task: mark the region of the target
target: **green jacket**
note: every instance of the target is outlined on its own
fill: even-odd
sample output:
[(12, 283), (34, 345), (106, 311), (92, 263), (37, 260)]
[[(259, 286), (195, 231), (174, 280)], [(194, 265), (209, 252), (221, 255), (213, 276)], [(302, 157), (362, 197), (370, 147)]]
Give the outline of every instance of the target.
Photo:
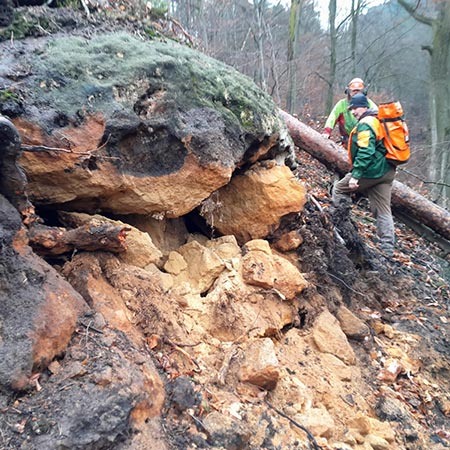
[[(357, 124), (357, 121), (353, 115), (348, 109), (349, 103), (347, 97), (337, 102), (330, 113), (323, 128), (331, 133), (337, 122), (339, 126), (340, 134), (344, 136), (348, 136), (352, 130)], [(377, 109), (377, 105), (373, 101), (368, 98), (369, 108), (373, 109)]]
[(394, 167), (386, 160), (386, 150), (381, 133), (380, 123), (376, 116), (376, 112), (372, 110), (368, 110), (361, 118), (351, 133), (348, 146), (350, 162), (352, 163), (352, 176), (357, 179), (366, 178), (371, 178), (375, 179), (381, 177)]

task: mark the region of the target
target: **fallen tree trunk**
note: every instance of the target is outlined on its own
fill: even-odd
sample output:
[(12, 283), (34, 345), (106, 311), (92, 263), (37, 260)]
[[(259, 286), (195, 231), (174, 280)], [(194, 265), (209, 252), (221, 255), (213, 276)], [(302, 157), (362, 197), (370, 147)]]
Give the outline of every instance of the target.
[(44, 256), (60, 255), (74, 250), (74, 249), (90, 251), (103, 250), (118, 253), (123, 252), (127, 249), (125, 240), (126, 234), (130, 229), (126, 227), (113, 225), (114, 224), (104, 223), (98, 226), (94, 226), (90, 224), (84, 225), (74, 229), (68, 230), (64, 228), (56, 227), (50, 227), (43, 225), (36, 225), (30, 228), (28, 235), (30, 244), (37, 254)]
[[(424, 197), (401, 182), (394, 181), (392, 193), (392, 205), (394, 213), (397, 211), (407, 216), (410, 216), (431, 229), (446, 239), (450, 241), (450, 213)], [(343, 148), (332, 141), (324, 139), (319, 133), (289, 114), (280, 110), (281, 117), (284, 119), (295, 145), (307, 152), (320, 161), (330, 169), (336, 171), (342, 175), (346, 173), (350, 170), (347, 153)]]

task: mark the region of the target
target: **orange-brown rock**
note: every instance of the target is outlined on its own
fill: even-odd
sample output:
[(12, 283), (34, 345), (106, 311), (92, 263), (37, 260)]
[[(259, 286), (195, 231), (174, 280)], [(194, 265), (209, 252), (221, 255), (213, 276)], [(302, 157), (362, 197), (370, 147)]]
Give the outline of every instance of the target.
[(338, 310), (336, 316), (340, 324), (342, 330), (348, 338), (352, 338), (358, 340), (362, 340), (370, 334), (370, 330), (368, 326), (351, 311), (347, 308), (345, 306), (341, 306)]
[(261, 240), (253, 240), (246, 243), (246, 248), (250, 250), (246, 253), (242, 259), (242, 276), (244, 281), (249, 284), (267, 289), (274, 288), (285, 298), (291, 300), (307, 286), (307, 283), (303, 276), (295, 266), (286, 259), (278, 255), (273, 254), (267, 241)]
[(20, 390), (29, 387), (29, 380), (33, 372), (45, 369), (52, 359), (64, 351), (75, 329), (78, 316), (89, 308), (80, 295), (49, 265), (31, 251), (25, 231), (21, 226), (21, 220), (18, 213), (6, 199), (0, 195), (0, 232), (3, 238), (0, 250), (0, 264), (8, 275), (2, 277), (0, 319), (0, 384), (4, 387)]
[(297, 249), (303, 242), (303, 237), (299, 234), (298, 230), (294, 230), (283, 234), (274, 241), (273, 246), (278, 250), (282, 252), (288, 252)]
[(126, 230), (125, 251), (117, 255), (120, 260), (128, 264), (140, 267), (144, 267), (150, 264), (160, 265), (162, 258), (162, 254), (159, 249), (155, 246), (149, 234), (118, 220), (114, 220), (98, 215), (92, 215), (81, 213), (73, 213), (61, 212), (60, 215), (63, 223), (69, 226), (76, 227), (87, 225), (99, 226), (103, 224), (109, 224), (113, 226), (121, 227)]
[[(33, 72), (24, 73), (21, 78), (21, 91), (27, 98), (27, 107), (14, 117), (14, 122), (21, 134), (24, 153), (21, 162), (28, 176), (30, 196), (37, 205), (64, 205), (64, 209), (94, 213), (143, 214), (172, 218), (181, 216), (193, 210), (213, 193), (228, 183), (235, 169), (265, 159), (278, 159), (280, 163), (293, 160), (293, 144), (271, 98), (257, 88), (251, 80), (232, 69), (196, 51), (175, 43), (141, 39), (124, 31), (120, 33), (104, 33), (100, 32), (86, 36), (82, 46), (74, 36), (52, 37), (51, 46), (47, 45), (50, 36), (39, 37), (39, 52), (33, 51), (34, 42), (23, 41), (24, 48), (14, 56), (18, 64), (35, 67)], [(5, 59), (5, 73), (15, 71), (10, 60)]]
[(291, 171), (287, 166), (269, 165), (260, 164), (254, 166), (243, 174), (235, 176), (229, 184), (217, 192), (214, 198), (215, 208), (210, 205), (209, 214), (205, 216), (210, 225), (215, 228), (221, 233), (235, 235), (241, 245), (249, 240), (266, 237), (279, 226), (281, 218), (290, 213), (301, 211), (306, 201), (306, 192), (302, 183), (294, 177)]
[(356, 364), (356, 357), (354, 352), (341, 328), (340, 328), (338, 320), (328, 311), (323, 311), (317, 319), (313, 331), (313, 339), (319, 350), (325, 353), (330, 353), (336, 356), (347, 364), (352, 365)]
[(265, 338), (252, 341), (248, 346), (245, 352), (245, 358), (241, 365), (239, 374), (241, 381), (248, 382), (264, 389), (271, 390), (275, 388), (280, 376), (280, 369), (277, 357), (276, 356), (273, 343), (271, 339)]
[[(78, 254), (64, 266), (63, 273), (75, 288), (79, 291), (94, 310), (102, 314), (108, 326), (126, 333), (134, 345), (142, 345), (145, 333), (154, 333), (169, 336), (177, 340), (182, 338), (183, 333), (177, 322), (172, 319), (179, 315), (176, 296), (166, 296), (164, 287), (160, 283), (160, 279), (151, 271), (122, 263), (113, 254), (101, 253)], [(167, 314), (170, 308), (172, 320), (161, 320), (163, 309)], [(135, 327), (138, 322), (140, 327)]]

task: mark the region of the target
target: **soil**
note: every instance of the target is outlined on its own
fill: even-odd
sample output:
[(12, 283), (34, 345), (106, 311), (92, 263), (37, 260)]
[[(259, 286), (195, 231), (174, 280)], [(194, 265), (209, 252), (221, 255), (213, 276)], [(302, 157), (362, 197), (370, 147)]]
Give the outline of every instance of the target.
[[(318, 214), (323, 218), (329, 212), (334, 225), (347, 243), (346, 250), (337, 252), (334, 257), (329, 258), (328, 276), (347, 293), (350, 299), (348, 303), (353, 311), (371, 311), (384, 322), (405, 333), (420, 337), (420, 343), (415, 349), (413, 357), (421, 362), (421, 378), (432, 380), (437, 389), (432, 395), (425, 385), (410, 377), (402, 375), (395, 387), (399, 398), (403, 400), (428, 428), (431, 448), (446, 448), (450, 446), (447, 430), (449, 426), (448, 395), (450, 337), (448, 324), (450, 309), (450, 257), (438, 246), (420, 237), (399, 221), (395, 220), (396, 238), (396, 249), (393, 257), (386, 257), (377, 250), (374, 220), (370, 215), (367, 198), (354, 198), (350, 219), (346, 210), (335, 211), (330, 204), (329, 192), (335, 177), (307, 153), (299, 152), (300, 167), (297, 172), (308, 186), (310, 195), (318, 200), (312, 204), (324, 212)], [(375, 391), (380, 389), (376, 371), (370, 370), (370, 359), (366, 354), (367, 363), (366, 381)], [(393, 418), (392, 414), (383, 410), (383, 405), (381, 400), (378, 405), (378, 416), (401, 422), (408, 428), (404, 417)], [(324, 240), (315, 243), (311, 249), (302, 249), (311, 257), (317, 244), (323, 248), (329, 247), (330, 243)], [(314, 224), (309, 231), (316, 236), (321, 227)], [(326, 285), (321, 279), (318, 285)], [(313, 267), (318, 267), (317, 263), (313, 263)]]

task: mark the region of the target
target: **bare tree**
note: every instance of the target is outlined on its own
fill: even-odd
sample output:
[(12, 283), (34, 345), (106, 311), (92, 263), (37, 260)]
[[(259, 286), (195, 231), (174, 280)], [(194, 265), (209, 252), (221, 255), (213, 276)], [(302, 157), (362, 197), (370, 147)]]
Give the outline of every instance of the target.
[(358, 20), (359, 16), (362, 6), (362, 0), (352, 0), (351, 11), (351, 50), (352, 72), (353, 76), (357, 75), (357, 69), (356, 48), (358, 28)]
[(334, 86), (336, 74), (336, 54), (337, 40), (336, 17), (336, 0), (329, 0), (329, 21), (330, 43), (330, 65), (328, 83), (328, 88), (326, 104), (326, 112), (328, 113), (331, 111), (333, 104)]
[(291, 0), (289, 23), (288, 43), (287, 52), (288, 75), (287, 108), (288, 112), (292, 114), (295, 109), (297, 86), (297, 66), (296, 62), (297, 56), (297, 50), (299, 30), (299, 22), (303, 1), (304, 0)]
[(257, 47), (258, 53), (258, 66), (256, 69), (255, 80), (260, 87), (265, 91), (267, 90), (267, 86), (265, 70), (265, 62), (264, 39), (264, 24), (263, 26), (264, 18), (264, 11), (267, 6), (267, 0), (254, 0), (253, 3), (256, 26), (253, 31), (254, 39)]
[(399, 4), (413, 17), (418, 21), (432, 28), (432, 44), (421, 47), (430, 54), (430, 90), (429, 94), (430, 102), (431, 153), (430, 155), (429, 176), (436, 184), (432, 192), (434, 201), (439, 201), (444, 207), (448, 207), (450, 196), (450, 169), (449, 164), (450, 142), (450, 88), (449, 84), (450, 60), (450, 1), (442, 0), (436, 3), (437, 9), (437, 15), (433, 18), (420, 13), (417, 7), (420, 1), (414, 5), (406, 0), (398, 0)]

